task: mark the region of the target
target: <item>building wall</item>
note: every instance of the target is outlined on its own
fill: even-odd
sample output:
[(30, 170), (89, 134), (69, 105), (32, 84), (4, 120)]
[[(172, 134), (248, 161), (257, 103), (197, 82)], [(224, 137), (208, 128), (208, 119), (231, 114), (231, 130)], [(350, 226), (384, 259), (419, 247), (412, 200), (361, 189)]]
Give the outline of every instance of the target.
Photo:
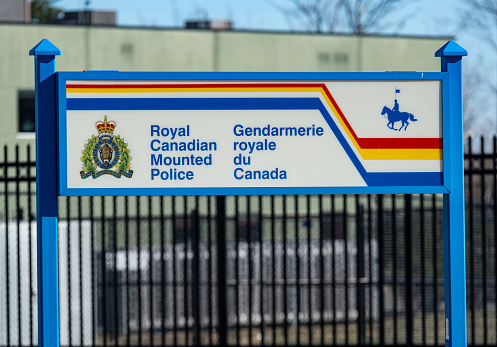
[(377, 71), (396, 70), (439, 71), (440, 61), (433, 53), (450, 38), (428, 38), (310, 34), (300, 34), (265, 32), (214, 31), (169, 29), (75, 26), (53, 25), (0, 24), (0, 41), (3, 47), (0, 51), (0, 145), (34, 143), (34, 134), (18, 133), (18, 91), (34, 91), (34, 62), (28, 51), (45, 37), (60, 49), (63, 54), (56, 59), (57, 71), (100, 70), (141, 71)]
[(31, 19), (31, 2), (28, 0), (0, 0), (0, 22), (30, 23)]

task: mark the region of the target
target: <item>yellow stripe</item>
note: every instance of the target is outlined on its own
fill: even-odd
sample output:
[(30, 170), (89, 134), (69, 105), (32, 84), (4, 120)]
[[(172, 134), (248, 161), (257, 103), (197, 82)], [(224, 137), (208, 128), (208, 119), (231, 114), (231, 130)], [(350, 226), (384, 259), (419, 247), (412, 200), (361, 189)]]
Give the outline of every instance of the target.
[[(243, 87), (239, 88), (68, 88), (66, 93), (133, 93), (177, 93), (181, 92), (184, 93), (205, 92), (279, 92), (302, 92), (303, 88), (301, 87), (280, 87), (277, 91), (273, 88), (256, 88)], [(304, 89), (307, 91), (312, 91), (319, 92), (323, 89), (320, 87), (310, 87)]]
[(309, 92), (319, 92), (322, 96), (332, 111), (361, 157), (365, 160), (442, 160), (442, 149), (362, 149), (359, 145), (334, 106), (324, 91), (322, 87), (280, 87), (275, 91), (273, 87), (263, 88), (244, 87), (236, 88), (231, 87), (229, 88), (73, 88), (67, 89), (67, 93), (163, 93), (188, 93), (211, 92), (255, 92), (300, 92), (304, 91)]
[(361, 157), (366, 160), (441, 160), (442, 156), (442, 149), (361, 149)]

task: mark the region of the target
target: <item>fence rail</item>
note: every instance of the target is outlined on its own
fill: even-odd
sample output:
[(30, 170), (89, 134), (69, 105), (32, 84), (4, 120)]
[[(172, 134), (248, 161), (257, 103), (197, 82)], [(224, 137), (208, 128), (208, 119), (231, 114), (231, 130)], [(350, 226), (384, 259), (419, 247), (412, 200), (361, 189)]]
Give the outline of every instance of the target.
[[(371, 345), (442, 346), (445, 342), (443, 263), (443, 202), (439, 195), (306, 195), (302, 196), (152, 197), (59, 197), (59, 292), (60, 342), (62, 346), (210, 345), (343, 345), (356, 346)], [(5, 147), (0, 166), (0, 346), (36, 346), (37, 340), (35, 161), (29, 147), (22, 152), (16, 147), (12, 158)], [(497, 140), (493, 139), (493, 150), (484, 152), (485, 142), (482, 138), (480, 151), (474, 154), (470, 138), (465, 157), (468, 345), (497, 345), (496, 276), (497, 220)]]

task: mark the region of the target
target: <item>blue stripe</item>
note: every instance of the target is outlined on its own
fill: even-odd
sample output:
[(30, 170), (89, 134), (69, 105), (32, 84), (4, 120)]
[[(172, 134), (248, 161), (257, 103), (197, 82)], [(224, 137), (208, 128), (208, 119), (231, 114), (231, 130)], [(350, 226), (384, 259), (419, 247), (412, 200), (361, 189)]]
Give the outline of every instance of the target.
[(305, 110), (319, 110), (330, 127), (333, 133), (357, 170), (368, 186), (442, 186), (442, 173), (421, 172), (379, 173), (368, 173), (359, 160), (327, 110), (319, 98), (121, 98), (67, 98), (67, 110)]
[(317, 98), (121, 98), (67, 98), (67, 110), (274, 110), (307, 109), (318, 109), (322, 102)]
[(368, 186), (442, 186), (442, 172), (415, 172), (411, 173), (407, 172), (402, 172), (400, 173), (368, 173)]
[(354, 152), (337, 126), (331, 117), (331, 116), (323, 104), (320, 102), (319, 108), (318, 108), (321, 113), (328, 124), (332, 130), (335, 136), (338, 140), (342, 146), (348, 156), (368, 186), (371, 185), (369, 181), (367, 172), (357, 157)]
[(204, 80), (216, 83), (221, 83), (225, 81), (253, 81), (276, 82), (282, 81), (303, 82), (310, 82), (309, 81), (321, 83), (325, 81), (362, 81), (369, 80), (394, 81), (407, 81), (418, 80), (422, 81), (437, 80), (442, 80), (448, 73), (442, 72), (389, 71), (383, 72), (129, 72), (107, 71), (93, 71), (78, 72), (68, 71), (56, 72), (65, 80), (123, 80), (182, 81), (193, 81)]
[(278, 195), (311, 194), (421, 194), (444, 194), (449, 193), (445, 187), (441, 186), (418, 186), (414, 187), (408, 186), (374, 186), (372, 187), (224, 187), (218, 188), (214, 187), (208, 188), (166, 188), (162, 187), (140, 188), (71, 188), (61, 191), (60, 196), (114, 196), (169, 195)]

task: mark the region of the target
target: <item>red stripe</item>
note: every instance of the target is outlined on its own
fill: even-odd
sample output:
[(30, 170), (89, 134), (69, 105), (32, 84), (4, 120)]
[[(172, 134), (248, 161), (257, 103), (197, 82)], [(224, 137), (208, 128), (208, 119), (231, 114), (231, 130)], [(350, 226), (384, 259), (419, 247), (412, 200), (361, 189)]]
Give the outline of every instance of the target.
[(364, 149), (442, 149), (442, 139), (438, 138), (404, 138), (400, 139), (384, 138), (360, 138), (358, 142), (360, 147)]
[(122, 89), (127, 88), (193, 88), (256, 88), (264, 88), (271, 87), (275, 88), (290, 87), (314, 87), (325, 88), (325, 85), (313, 83), (307, 84), (271, 83), (258, 83), (256, 84), (252, 83), (250, 84), (67, 84), (67, 89), (76, 88), (118, 88)]
[(186, 89), (191, 88), (266, 88), (270, 87), (275, 88), (295, 87), (299, 88), (306, 87), (317, 87), (322, 88), (339, 114), (348, 130), (362, 149), (442, 149), (442, 139), (436, 138), (359, 138), (356, 134), (335, 100), (327, 88), (325, 84), (319, 83), (263, 83), (235, 84), (231, 83), (225, 84), (213, 84), (209, 83), (207, 84), (67, 84), (66, 89), (81, 88), (114, 88), (118, 89), (133, 88), (182, 88)]

